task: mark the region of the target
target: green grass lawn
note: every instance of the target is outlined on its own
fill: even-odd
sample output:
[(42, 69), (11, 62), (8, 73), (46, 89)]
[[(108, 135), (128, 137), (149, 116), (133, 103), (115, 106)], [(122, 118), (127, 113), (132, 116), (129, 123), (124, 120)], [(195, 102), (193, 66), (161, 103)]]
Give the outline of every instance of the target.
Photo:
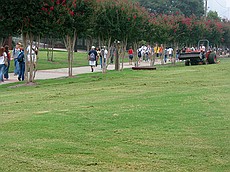
[(105, 75), (98, 73), (80, 75), (75, 78), (64, 78), (51, 80), (37, 81), (37, 85), (33, 86), (11, 88), (7, 85), (0, 85), (1, 96), (0, 103), (1, 108), (0, 119), (0, 171), (13, 171), (17, 172), (32, 171), (88, 171), (92, 172), (101, 171), (105, 172), (112, 171), (128, 172), (135, 171), (160, 171), (183, 172), (187, 171), (202, 172), (206, 171), (225, 172), (230, 171), (230, 59), (223, 59), (220, 64), (214, 65), (188, 66), (168, 66), (160, 67), (155, 71), (133, 71), (129, 69), (120, 72), (110, 71)]

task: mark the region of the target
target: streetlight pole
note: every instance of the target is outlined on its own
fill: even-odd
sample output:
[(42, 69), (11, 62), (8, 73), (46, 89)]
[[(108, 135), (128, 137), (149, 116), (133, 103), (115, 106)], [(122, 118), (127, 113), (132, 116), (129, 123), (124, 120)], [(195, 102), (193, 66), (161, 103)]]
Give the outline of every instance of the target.
[(207, 16), (208, 4), (207, 6), (208, 1), (206, 0), (205, 0), (205, 18), (206, 20)]

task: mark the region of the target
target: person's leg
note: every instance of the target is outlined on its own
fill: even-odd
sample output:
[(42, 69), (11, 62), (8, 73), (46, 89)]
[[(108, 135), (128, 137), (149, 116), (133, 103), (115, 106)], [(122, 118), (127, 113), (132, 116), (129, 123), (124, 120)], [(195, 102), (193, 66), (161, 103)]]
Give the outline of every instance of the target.
[(10, 64), (10, 60), (8, 60), (8, 64), (5, 68), (4, 78), (8, 79), (9, 77), (9, 70)]
[(5, 80), (3, 79), (4, 67), (5, 65), (4, 64), (0, 64), (0, 82), (3, 82)]
[(22, 70), (20, 69), (22, 69), (21, 64), (20, 62), (19, 64), (19, 69), (18, 80), (21, 81), (22, 74)]
[(17, 75), (17, 59), (14, 59), (14, 75)]
[(25, 63), (22, 63), (21, 68), (21, 75), (22, 81), (24, 81), (25, 71)]

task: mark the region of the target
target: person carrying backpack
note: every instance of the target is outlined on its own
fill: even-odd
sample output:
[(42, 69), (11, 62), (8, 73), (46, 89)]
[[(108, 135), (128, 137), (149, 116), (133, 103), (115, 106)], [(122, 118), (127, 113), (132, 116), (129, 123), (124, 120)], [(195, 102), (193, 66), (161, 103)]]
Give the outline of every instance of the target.
[(24, 81), (25, 67), (25, 62), (24, 49), (22, 48), (20, 53), (19, 54), (17, 58), (17, 60), (19, 64), (19, 71), (18, 80), (21, 81), (21, 80)]
[(17, 59), (18, 56), (21, 50), (20, 47), (21, 47), (21, 43), (19, 41), (16, 45), (16, 46), (13, 50), (12, 57), (14, 60), (14, 74), (15, 76), (19, 74), (19, 65)]
[(96, 51), (94, 46), (92, 46), (92, 47), (88, 54), (89, 65), (91, 66), (91, 70), (93, 73), (94, 70), (95, 65), (96, 67), (97, 55), (97, 51)]

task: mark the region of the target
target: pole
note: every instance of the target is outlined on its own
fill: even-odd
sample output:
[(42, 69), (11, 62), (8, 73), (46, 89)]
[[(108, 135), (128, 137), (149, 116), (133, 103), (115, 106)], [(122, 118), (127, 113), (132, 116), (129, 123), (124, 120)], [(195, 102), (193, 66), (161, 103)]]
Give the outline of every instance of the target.
[(205, 20), (207, 17), (207, 11), (208, 9), (207, 0), (205, 0)]

